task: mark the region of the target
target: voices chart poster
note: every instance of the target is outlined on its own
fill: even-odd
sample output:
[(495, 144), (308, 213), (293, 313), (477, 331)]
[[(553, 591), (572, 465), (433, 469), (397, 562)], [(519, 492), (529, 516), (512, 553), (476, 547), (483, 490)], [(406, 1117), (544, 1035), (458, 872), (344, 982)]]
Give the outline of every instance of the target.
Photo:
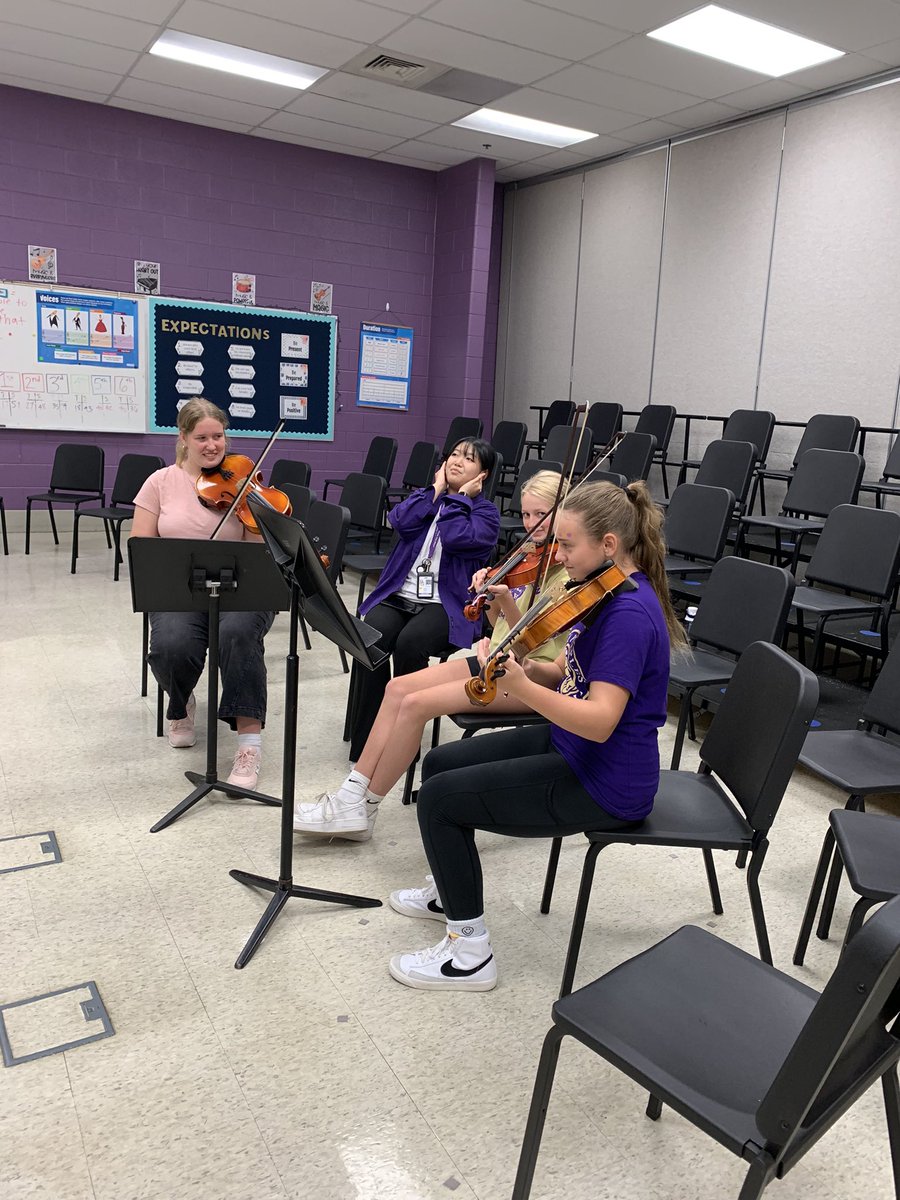
[(44, 363), (86, 364), (114, 368), (138, 369), (139, 353), (137, 331), (137, 303), (132, 300), (110, 296), (53, 292), (39, 289), (36, 294), (38, 361)]

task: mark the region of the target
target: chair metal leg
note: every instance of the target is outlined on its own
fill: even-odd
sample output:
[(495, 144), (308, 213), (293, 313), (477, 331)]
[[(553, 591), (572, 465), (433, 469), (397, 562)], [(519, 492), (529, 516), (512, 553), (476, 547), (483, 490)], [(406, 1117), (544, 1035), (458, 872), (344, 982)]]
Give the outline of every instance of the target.
[(796, 629), (797, 633), (797, 657), (801, 665), (806, 665), (806, 657), (805, 646), (806, 630), (802, 612), (798, 608), (797, 613)]
[(707, 876), (707, 880), (714, 913), (718, 915), (722, 914), (724, 910), (722, 904), (712, 852), (709, 848), (704, 848), (702, 852)]
[(123, 561), (123, 557), (121, 553), (121, 537), (122, 521), (111, 521), (114, 543), (114, 565), (113, 582), (119, 581), (120, 567)]
[(164, 729), (164, 700), (165, 694), (162, 688), (158, 684), (157, 689), (157, 713), (156, 736), (159, 738), (163, 737)]
[(52, 503), (48, 502), (47, 505), (55, 545), (59, 545), (59, 539)]
[(762, 1154), (752, 1164), (739, 1194), (738, 1200), (759, 1200), (768, 1184), (774, 1176), (774, 1171), (771, 1159), (768, 1155)]
[(412, 798), (413, 786), (415, 779), (416, 764), (418, 763), (420, 755), (418, 753), (409, 766), (406, 773), (403, 793), (402, 798), (402, 804), (409, 806), (412, 802)]
[(882, 1084), (892, 1163), (895, 1195), (896, 1200), (900, 1200), (900, 1083), (898, 1085), (897, 1066), (894, 1065), (882, 1075)]
[(9, 556), (9, 549), (7, 527), (5, 509), (3, 499), (0, 497), (0, 532), (2, 532), (2, 539), (4, 555)]
[(679, 769), (685, 734), (685, 729), (691, 708), (692, 691), (688, 691), (681, 697), (678, 721), (670, 767), (671, 771)]
[(768, 847), (767, 839), (761, 839), (751, 856), (747, 872), (747, 884), (751, 908), (761, 961), (773, 966), (773, 962), (758, 880)]
[(339, 653), (343, 671), (344, 674), (349, 674), (350, 668), (345, 653), (343, 649), (339, 647)]
[(658, 1120), (661, 1116), (663, 1105), (662, 1100), (650, 1093), (645, 1114), (650, 1120)]
[(820, 673), (822, 669), (824, 654), (824, 625), (827, 618), (823, 617), (817, 621), (813, 638), (812, 657), (812, 669), (814, 673)]
[(437, 747), (440, 741), (440, 733), (441, 719), (439, 716), (434, 718), (432, 728), (432, 735), (431, 748), (433, 749)]
[(603, 843), (591, 841), (588, 845), (583, 866), (582, 873), (561, 985), (560, 998), (569, 994), (572, 990), (592, 886), (596, 859), (600, 851), (604, 847)]
[(817, 938), (824, 940), (828, 939), (837, 896), (843, 869), (843, 863), (839, 854), (835, 851), (831, 864), (831, 868), (826, 887), (824, 900), (816, 933)]
[(76, 574), (76, 562), (78, 555), (79, 514), (76, 509), (73, 519), (73, 534), (72, 547), (71, 568), (70, 573)]
[(545, 915), (549, 913), (562, 843), (562, 837), (557, 837), (552, 840), (545, 876), (544, 888), (540, 905), (540, 912)]
[(148, 664), (149, 642), (149, 615), (144, 612), (142, 624), (142, 657), (141, 680), (141, 696), (146, 697), (148, 693)]
[[(112, 549), (113, 542), (112, 544), (110, 529), (110, 523), (108, 519), (104, 517), (103, 521), (103, 525), (107, 543), (107, 548)], [(77, 505), (76, 507), (76, 513), (77, 511)]]
[(303, 616), (298, 613), (298, 618), (301, 632), (303, 637), (306, 650), (311, 650), (311, 646), (308, 629)]
[(822, 894), (835, 843), (833, 831), (829, 825), (824, 838), (818, 862), (793, 956), (793, 963), (799, 966), (803, 964), (815, 916)]
[(25, 541), (25, 547), (24, 551), (27, 556), (30, 552), (30, 537), (32, 506), (32, 502), (30, 499), (26, 501), (26, 518)]
[(880, 902), (866, 897), (861, 897), (854, 906), (847, 928), (842, 946), (842, 950), (859, 930), (864, 923), (865, 915), (869, 910)]
[(537, 1158), (539, 1151), (562, 1039), (564, 1034), (558, 1026), (554, 1026), (545, 1037), (534, 1086), (511, 1200), (529, 1200)]

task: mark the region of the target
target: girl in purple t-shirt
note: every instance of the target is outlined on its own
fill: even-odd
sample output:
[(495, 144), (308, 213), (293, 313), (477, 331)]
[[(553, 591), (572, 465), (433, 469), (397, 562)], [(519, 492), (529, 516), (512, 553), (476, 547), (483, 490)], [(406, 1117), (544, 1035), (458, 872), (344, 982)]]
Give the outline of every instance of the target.
[(556, 525), (557, 557), (574, 581), (584, 581), (611, 559), (637, 586), (611, 598), (571, 630), (564, 652), (554, 662), (508, 660), (500, 690), (547, 718), (547, 726), (509, 730), (439, 747), (426, 756), (418, 800), (418, 819), (432, 876), (427, 887), (393, 892), (390, 905), (402, 914), (445, 921), (447, 934), (435, 947), (392, 957), (389, 971), (401, 984), (425, 990), (490, 990), (498, 977), (484, 917), (481, 867), (475, 843), (475, 829), (520, 837), (555, 837), (595, 829), (622, 829), (638, 823), (650, 812), (659, 777), (657, 730), (665, 721), (670, 648), (686, 641), (671, 605), (665, 572), (662, 515), (641, 480), (623, 489), (609, 482), (579, 487), (567, 501)]

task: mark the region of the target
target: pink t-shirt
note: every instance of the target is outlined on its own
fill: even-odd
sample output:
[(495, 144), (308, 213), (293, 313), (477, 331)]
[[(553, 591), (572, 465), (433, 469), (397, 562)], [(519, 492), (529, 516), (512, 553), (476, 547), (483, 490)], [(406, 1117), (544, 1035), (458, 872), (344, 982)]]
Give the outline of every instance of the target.
[[(135, 498), (135, 505), (155, 514), (158, 519), (158, 533), (160, 537), (209, 540), (221, 517), (221, 513), (205, 507), (198, 498), (191, 476), (179, 466), (173, 465), (154, 472), (143, 485)], [(217, 536), (222, 540), (244, 540), (245, 528), (236, 517), (231, 516)]]

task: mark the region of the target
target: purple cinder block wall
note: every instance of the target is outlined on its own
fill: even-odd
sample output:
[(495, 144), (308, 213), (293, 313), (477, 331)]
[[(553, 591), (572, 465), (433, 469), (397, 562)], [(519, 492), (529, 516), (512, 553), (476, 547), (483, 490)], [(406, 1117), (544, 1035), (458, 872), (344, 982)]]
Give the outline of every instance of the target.
[[(284, 441), (271, 454), (310, 461), (319, 490), (325, 477), (357, 470), (374, 433), (393, 435), (399, 444), (395, 481), (399, 479), (413, 442), (426, 436), (442, 442), (450, 416), (480, 414), (490, 432), (499, 265), (490, 252), (499, 245), (493, 162), (481, 159), (438, 173), (281, 143), (21, 89), (0, 86), (0, 279), (26, 279), (28, 243), (58, 247), (58, 284), (132, 291), (134, 258), (161, 261), (163, 295), (229, 303), (232, 271), (256, 273), (259, 306), (306, 310), (311, 279), (334, 283), (334, 310), (339, 319), (335, 440), (331, 443)], [(142, 450), (173, 460), (173, 436), (0, 430), (2, 491), (7, 509), (23, 508), (27, 493), (46, 489), (54, 448), (61, 440), (101, 443), (106, 452), (108, 488), (122, 453)], [(356, 407), (359, 322), (372, 319), (414, 326), (415, 336), (410, 410), (403, 413)], [(237, 448), (251, 455), (262, 443), (241, 438)]]

